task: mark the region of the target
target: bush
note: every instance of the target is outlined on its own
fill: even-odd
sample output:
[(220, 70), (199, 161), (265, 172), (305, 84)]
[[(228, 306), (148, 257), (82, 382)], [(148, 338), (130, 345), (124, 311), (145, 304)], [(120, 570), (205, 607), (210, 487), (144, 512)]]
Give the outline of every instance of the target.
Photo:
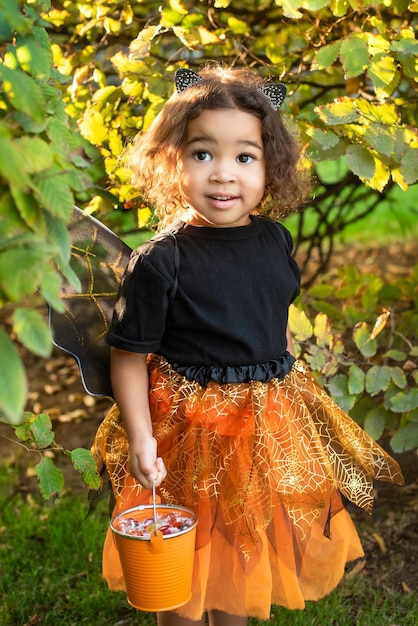
[(291, 307), (289, 324), (294, 337), (297, 355), (306, 360), (318, 379), (338, 404), (363, 426), (374, 439), (380, 439), (385, 429), (392, 431), (391, 446), (395, 452), (401, 452), (418, 447), (418, 369), (417, 365), (418, 347), (413, 345), (411, 340), (418, 325), (418, 264), (410, 277), (385, 282), (377, 275), (370, 273), (361, 274), (355, 266), (351, 265), (338, 271), (338, 281), (327, 282), (326, 276), (322, 281), (305, 292), (302, 297), (303, 305)]

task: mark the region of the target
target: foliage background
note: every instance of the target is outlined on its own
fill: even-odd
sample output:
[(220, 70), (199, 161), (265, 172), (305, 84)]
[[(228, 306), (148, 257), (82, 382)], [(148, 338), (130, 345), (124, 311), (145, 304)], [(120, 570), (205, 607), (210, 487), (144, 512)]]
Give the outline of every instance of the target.
[[(362, 277), (354, 266), (342, 272), (340, 292), (331, 294), (325, 278), (313, 283), (326, 269), (333, 254), (337, 235), (372, 211), (383, 201), (398, 203), (418, 179), (417, 86), (417, 3), (399, 0), (369, 3), (364, 0), (214, 0), (204, 1), (55, 0), (0, 0), (0, 306), (12, 308), (12, 333), (0, 329), (0, 409), (3, 420), (18, 426), (18, 436), (45, 450), (54, 443), (49, 417), (23, 413), (27, 392), (26, 374), (17, 348), (22, 344), (43, 359), (51, 353), (49, 330), (36, 302), (38, 293), (56, 310), (63, 309), (59, 296), (63, 278), (78, 284), (70, 263), (70, 243), (67, 228), (74, 202), (94, 214), (129, 241), (138, 228), (146, 237), (153, 222), (152, 207), (146, 206), (133, 188), (121, 155), (135, 133), (146, 129), (173, 90), (172, 77), (178, 66), (198, 69), (208, 59), (254, 68), (268, 80), (285, 80), (290, 93), (283, 111), (305, 147), (306, 166), (311, 168), (316, 185), (309, 207), (294, 218), (293, 230), (302, 270), (315, 265), (299, 308), (291, 313), (298, 349), (333, 396), (378, 438), (386, 427), (396, 434), (391, 443), (398, 450), (418, 446), (417, 349), (414, 345), (417, 300), (416, 273), (408, 280), (389, 285), (380, 277)], [(38, 469), (45, 496), (60, 489), (61, 479), (46, 456)], [(83, 452), (69, 452), (89, 484), (94, 484), (92, 468)]]

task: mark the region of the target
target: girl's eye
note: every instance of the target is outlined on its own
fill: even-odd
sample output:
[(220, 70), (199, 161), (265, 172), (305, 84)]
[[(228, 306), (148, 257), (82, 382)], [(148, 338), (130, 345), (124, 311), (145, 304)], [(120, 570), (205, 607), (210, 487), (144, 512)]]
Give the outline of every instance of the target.
[(250, 163), (254, 160), (254, 157), (248, 154), (242, 154), (237, 157), (238, 162), (241, 163), (245, 164)]
[(207, 151), (202, 150), (198, 150), (193, 153), (193, 156), (196, 160), (201, 161), (205, 161), (210, 160), (211, 156), (210, 155)]

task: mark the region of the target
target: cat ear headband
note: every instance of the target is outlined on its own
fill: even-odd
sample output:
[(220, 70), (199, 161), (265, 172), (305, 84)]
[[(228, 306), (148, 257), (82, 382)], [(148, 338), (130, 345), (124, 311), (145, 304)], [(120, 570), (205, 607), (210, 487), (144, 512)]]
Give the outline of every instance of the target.
[[(276, 111), (278, 110), (286, 97), (287, 89), (283, 83), (271, 83), (258, 88), (267, 99), (271, 107)], [(184, 68), (179, 68), (175, 74), (175, 84), (177, 93), (181, 93), (190, 87), (194, 86), (203, 80), (201, 76), (192, 70)]]

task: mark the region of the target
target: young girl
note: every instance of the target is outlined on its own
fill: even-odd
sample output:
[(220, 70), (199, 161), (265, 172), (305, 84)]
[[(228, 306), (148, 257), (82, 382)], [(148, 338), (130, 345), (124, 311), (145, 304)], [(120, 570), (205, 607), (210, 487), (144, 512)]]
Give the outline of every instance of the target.
[[(176, 90), (149, 130), (134, 142), (132, 165), (139, 189), (157, 209), (164, 231), (133, 253), (120, 292), (108, 341), (112, 347), (111, 366), (115, 404), (99, 430), (93, 447), (99, 466), (106, 465), (116, 498), (115, 513), (148, 502), (153, 481), (160, 488), (161, 500), (195, 509), (199, 517), (191, 601), (177, 611), (158, 614), (158, 624), (172, 626), (203, 623), (207, 612), (211, 626), (244, 626), (248, 616), (269, 619), (271, 603), (302, 610), (305, 600), (317, 600), (335, 588), (343, 575), (346, 562), (364, 555), (358, 537), (340, 494), (367, 510), (371, 510), (373, 478), (402, 483), (399, 465), (332, 401), (301, 362), (295, 360), (287, 324), (289, 306), (299, 293), (299, 269), (291, 256), (292, 242), (288, 230), (267, 216), (283, 216), (295, 210), (305, 198), (307, 186), (299, 168), (300, 152), (277, 111), (286, 93), (283, 84), (266, 84), (251, 71), (207, 67), (199, 75), (184, 69), (176, 74)], [(111, 589), (125, 588), (116, 548), (110, 531), (105, 542), (103, 572)]]

